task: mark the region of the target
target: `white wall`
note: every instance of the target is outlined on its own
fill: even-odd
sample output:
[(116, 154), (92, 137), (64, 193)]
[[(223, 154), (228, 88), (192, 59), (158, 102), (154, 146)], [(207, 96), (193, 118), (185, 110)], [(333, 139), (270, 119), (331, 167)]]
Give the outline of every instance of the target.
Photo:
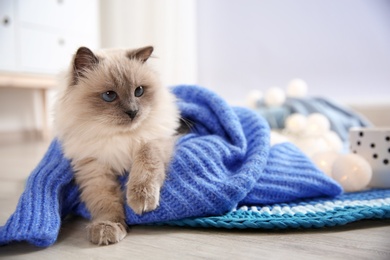
[(241, 1), (231, 0), (198, 0), (198, 60), (199, 82), (203, 85), (215, 90), (233, 103), (242, 103), (245, 96), (251, 89), (265, 90), (271, 86), (285, 87), (290, 79), (297, 77), (302, 78), (309, 84), (309, 94), (323, 96), (347, 102), (374, 102), (378, 101), (390, 103), (390, 0), (329, 0), (323, 1), (301, 0), (245, 0)]
[(162, 80), (165, 85), (171, 85), (183, 83), (195, 83), (197, 75), (196, 28), (196, 0), (120, 0), (101, 0), (101, 22), (102, 48), (136, 48), (152, 44), (155, 48), (153, 55), (156, 59), (147, 60), (154, 65), (156, 70), (160, 73)]

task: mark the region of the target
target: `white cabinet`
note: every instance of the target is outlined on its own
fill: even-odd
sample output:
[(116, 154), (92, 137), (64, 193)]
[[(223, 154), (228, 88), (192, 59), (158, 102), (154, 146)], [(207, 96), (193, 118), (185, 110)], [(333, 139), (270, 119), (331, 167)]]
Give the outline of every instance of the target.
[(10, 71), (16, 71), (16, 49), (15, 18), (14, 14), (15, 10), (15, 1), (11, 0), (0, 0), (0, 61), (0, 70), (6, 69)]
[[(43, 138), (49, 137), (49, 110), (50, 103), (47, 96), (47, 90), (56, 86), (57, 82), (53, 76), (69, 66), (73, 55), (79, 46), (85, 46), (95, 49), (100, 48), (99, 0), (0, 0), (0, 88), (20, 88), (37, 90), (29, 96), (23, 96), (15, 101), (24, 118), (18, 121), (14, 116), (12, 122), (0, 117), (0, 132), (13, 128), (25, 131), (25, 129), (41, 129)], [(4, 101), (6, 97), (0, 91), (0, 115), (12, 115), (15, 111), (9, 108)], [(41, 106), (34, 105), (34, 109), (26, 108), (26, 104), (37, 103), (41, 102)], [(9, 128), (4, 128), (5, 124)]]
[(54, 74), (67, 67), (73, 55), (79, 46), (85, 46), (95, 49), (99, 48), (99, 5), (98, 0), (15, 0), (0, 0), (0, 19), (2, 19), (2, 24), (0, 30), (0, 71), (27, 72)]
[[(19, 0), (18, 12), (20, 16), (20, 22), (32, 25), (40, 26), (57, 30), (66, 31), (70, 31), (83, 34), (86, 33), (98, 26), (97, 18), (98, 12), (98, 5), (97, 1), (85, 0), (79, 1), (81, 0)], [(35, 12), (31, 10), (37, 10), (37, 6), (41, 11)]]

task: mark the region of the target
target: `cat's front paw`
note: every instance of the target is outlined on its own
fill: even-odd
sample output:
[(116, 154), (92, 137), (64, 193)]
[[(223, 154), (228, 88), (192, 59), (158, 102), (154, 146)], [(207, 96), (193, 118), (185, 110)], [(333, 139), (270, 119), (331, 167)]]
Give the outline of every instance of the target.
[(127, 203), (133, 210), (136, 214), (141, 215), (142, 213), (151, 211), (155, 209), (159, 206), (160, 191), (160, 187), (156, 185), (130, 185), (127, 190)]
[(116, 243), (123, 239), (127, 235), (127, 231), (123, 224), (117, 222), (105, 221), (97, 221), (87, 226), (87, 234), (90, 241), (95, 244), (100, 245), (107, 245)]

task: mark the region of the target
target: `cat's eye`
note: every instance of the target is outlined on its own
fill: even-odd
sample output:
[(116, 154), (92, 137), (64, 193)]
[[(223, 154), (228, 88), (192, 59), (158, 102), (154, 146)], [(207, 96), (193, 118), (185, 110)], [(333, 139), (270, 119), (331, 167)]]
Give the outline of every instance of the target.
[(107, 91), (103, 93), (102, 94), (102, 99), (107, 102), (113, 102), (117, 97), (117, 93), (113, 91)]
[(144, 91), (144, 90), (143, 86), (139, 86), (135, 89), (134, 93), (135, 97), (139, 97), (143, 95)]

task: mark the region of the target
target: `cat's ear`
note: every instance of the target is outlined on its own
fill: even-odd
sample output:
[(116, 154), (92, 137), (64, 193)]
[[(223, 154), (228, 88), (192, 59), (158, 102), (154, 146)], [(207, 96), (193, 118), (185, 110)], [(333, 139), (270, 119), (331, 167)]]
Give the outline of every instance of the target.
[(150, 57), (154, 49), (152, 46), (148, 46), (134, 50), (129, 51), (127, 54), (127, 56), (131, 59), (135, 59), (139, 60), (143, 62), (146, 62)]
[(85, 72), (86, 71), (91, 69), (96, 65), (99, 63), (99, 59), (95, 56), (91, 50), (86, 47), (80, 47), (77, 51), (74, 57), (73, 64), (73, 81), (75, 85), (77, 83), (79, 78), (84, 76)]

